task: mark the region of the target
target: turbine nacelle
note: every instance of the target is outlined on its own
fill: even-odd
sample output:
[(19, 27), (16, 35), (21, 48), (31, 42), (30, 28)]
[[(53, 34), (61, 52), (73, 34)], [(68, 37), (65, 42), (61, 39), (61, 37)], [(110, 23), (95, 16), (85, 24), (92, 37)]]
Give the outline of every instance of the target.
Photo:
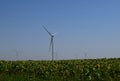
[(51, 37), (54, 37), (54, 35), (51, 35)]
[(54, 33), (50, 35), (52, 36), (53, 37), (58, 33)]

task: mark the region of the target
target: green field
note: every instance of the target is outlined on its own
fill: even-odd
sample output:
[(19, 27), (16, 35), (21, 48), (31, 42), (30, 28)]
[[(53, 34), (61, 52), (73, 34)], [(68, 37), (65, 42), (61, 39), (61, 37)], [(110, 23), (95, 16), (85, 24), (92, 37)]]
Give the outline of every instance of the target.
[(107, 59), (103, 58), (105, 59), (92, 59), (74, 60), (68, 60), (50, 61), (31, 61), (33, 60), (25, 61), (5, 61), (1, 60), (0, 63), (0, 81), (98, 81), (120, 81), (120, 58), (115, 58)]

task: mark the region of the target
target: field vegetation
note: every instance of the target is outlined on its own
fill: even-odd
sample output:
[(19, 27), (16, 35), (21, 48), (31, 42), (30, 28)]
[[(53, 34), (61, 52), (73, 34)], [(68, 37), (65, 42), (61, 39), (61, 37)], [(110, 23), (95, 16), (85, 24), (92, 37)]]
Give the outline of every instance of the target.
[(105, 59), (91, 59), (73, 60), (67, 60), (49, 61), (35, 61), (31, 60), (27, 61), (7, 61), (1, 60), (0, 63), (0, 81), (120, 81), (120, 58), (113, 58), (109, 59), (103, 58)]

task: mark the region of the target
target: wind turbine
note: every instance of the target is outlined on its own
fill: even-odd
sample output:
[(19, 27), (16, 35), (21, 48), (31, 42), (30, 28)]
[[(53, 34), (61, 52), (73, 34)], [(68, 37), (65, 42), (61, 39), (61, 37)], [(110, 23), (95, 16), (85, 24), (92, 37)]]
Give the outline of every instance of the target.
[(54, 40), (53, 42), (54, 36), (56, 33), (53, 34), (51, 33), (43, 26), (43, 27), (48, 34), (49, 34), (51, 38), (50, 42), (50, 46), (49, 51), (51, 47), (52, 56), (52, 60), (54, 60)]
[(87, 59), (87, 52), (85, 51), (83, 51), (84, 55), (84, 59)]
[(16, 50), (12, 50), (15, 52), (15, 56), (16, 60), (19, 60), (19, 53), (23, 51), (19, 51), (18, 49), (14, 49)]

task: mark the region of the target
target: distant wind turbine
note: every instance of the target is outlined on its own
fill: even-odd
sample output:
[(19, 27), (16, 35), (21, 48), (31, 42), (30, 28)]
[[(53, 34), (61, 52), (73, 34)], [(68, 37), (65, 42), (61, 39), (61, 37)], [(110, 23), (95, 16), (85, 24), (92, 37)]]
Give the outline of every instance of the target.
[(84, 55), (84, 59), (87, 59), (87, 52), (85, 51), (83, 51)]
[(51, 47), (52, 53), (52, 60), (54, 60), (54, 41), (53, 40), (54, 36), (56, 33), (53, 34), (51, 33), (43, 26), (43, 27), (48, 34), (49, 34), (51, 38), (50, 42), (50, 46), (49, 51)]
[(16, 49), (17, 50), (12, 50), (14, 51), (16, 55), (15, 56), (16, 60), (19, 60), (19, 53), (23, 51), (20, 51)]

